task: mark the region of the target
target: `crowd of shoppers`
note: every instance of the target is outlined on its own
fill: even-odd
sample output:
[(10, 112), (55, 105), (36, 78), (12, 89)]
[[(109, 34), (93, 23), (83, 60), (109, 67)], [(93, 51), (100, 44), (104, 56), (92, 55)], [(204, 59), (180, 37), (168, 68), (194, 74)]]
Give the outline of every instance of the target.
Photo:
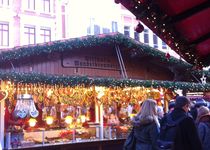
[[(132, 120), (134, 131), (134, 136), (136, 140), (135, 150), (208, 150), (210, 146), (210, 141), (209, 143), (210, 135), (210, 113), (209, 108), (201, 104), (197, 105), (196, 104), (192, 105), (192, 103), (187, 97), (183, 96), (177, 96), (174, 102), (169, 104), (169, 111), (163, 115), (163, 109), (157, 105), (156, 101), (151, 99), (145, 100), (142, 105), (140, 110), (136, 116)], [(177, 128), (174, 128), (175, 132), (170, 136), (173, 136), (168, 139), (172, 139), (171, 147), (166, 147), (158, 145), (158, 139), (160, 138), (161, 132), (165, 129), (166, 125), (170, 124), (168, 120), (172, 121), (172, 124)]]

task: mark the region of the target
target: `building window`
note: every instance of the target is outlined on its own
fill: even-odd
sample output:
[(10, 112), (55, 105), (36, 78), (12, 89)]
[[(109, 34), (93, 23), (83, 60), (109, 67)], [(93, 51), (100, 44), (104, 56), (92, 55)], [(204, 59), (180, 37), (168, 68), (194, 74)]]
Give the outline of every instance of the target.
[(138, 41), (140, 40), (139, 35), (139, 33), (138, 32), (134, 32), (134, 39)]
[(108, 28), (102, 28), (104, 35), (106, 33), (110, 33), (110, 29)]
[(92, 35), (94, 30), (95, 18), (90, 18), (89, 27), (87, 29), (87, 35)]
[(163, 40), (162, 42), (162, 49), (167, 49), (167, 46), (165, 42)]
[(0, 0), (0, 5), (3, 6), (4, 5), (5, 6), (9, 6), (9, 0)]
[(51, 41), (51, 29), (47, 28), (49, 29), (45, 28), (43, 28), (39, 31), (41, 32), (40, 36), (41, 36), (43, 42), (47, 42)]
[(156, 35), (154, 33), (153, 36), (153, 46), (154, 48), (158, 48), (158, 39)]
[(112, 32), (117, 32), (118, 31), (118, 27), (117, 22), (113, 21), (112, 22)]
[(100, 34), (100, 26), (98, 25), (94, 25), (94, 35)]
[(148, 29), (144, 29), (144, 42), (145, 44), (149, 44), (149, 30)]
[(124, 26), (124, 34), (125, 36), (129, 36), (130, 38), (130, 27), (128, 26)]
[(35, 0), (27, 0), (27, 9), (31, 10), (35, 10)]
[(24, 39), (25, 43), (26, 44), (35, 44), (36, 43), (35, 34), (35, 27), (27, 26), (25, 26), (24, 29), (25, 41)]
[(0, 46), (9, 46), (9, 25), (6, 23), (0, 23)]
[(51, 11), (50, 8), (50, 0), (42, 0), (43, 11), (49, 13)]

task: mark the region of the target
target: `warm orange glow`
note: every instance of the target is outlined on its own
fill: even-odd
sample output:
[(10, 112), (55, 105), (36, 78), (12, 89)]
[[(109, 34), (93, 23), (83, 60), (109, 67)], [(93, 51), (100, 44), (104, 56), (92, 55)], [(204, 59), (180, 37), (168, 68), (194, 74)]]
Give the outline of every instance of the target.
[(71, 124), (73, 120), (73, 117), (71, 116), (67, 116), (65, 117), (65, 121), (67, 124)]
[(52, 116), (48, 116), (47, 118), (46, 116), (46, 122), (49, 126), (50, 125), (53, 123), (53, 117)]
[(30, 127), (34, 127), (36, 124), (37, 120), (33, 118), (30, 118), (29, 121), (29, 125)]

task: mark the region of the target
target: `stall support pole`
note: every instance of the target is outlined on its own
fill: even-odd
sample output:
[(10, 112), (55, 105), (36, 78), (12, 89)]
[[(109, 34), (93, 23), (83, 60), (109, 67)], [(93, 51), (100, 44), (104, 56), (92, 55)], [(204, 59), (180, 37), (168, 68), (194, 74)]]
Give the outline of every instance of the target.
[(4, 147), (4, 113), (5, 115), (4, 107), (5, 101), (3, 100), (1, 101), (0, 102), (0, 150), (2, 150)]
[(103, 139), (104, 135), (103, 137), (103, 129), (104, 131), (103, 126), (103, 104), (100, 104), (99, 108), (100, 106), (100, 139)]
[[(99, 107), (97, 101), (95, 104), (95, 122), (98, 123), (99, 123)], [(96, 137), (99, 137), (101, 135), (99, 133), (101, 132), (99, 130), (101, 129), (96, 128)]]

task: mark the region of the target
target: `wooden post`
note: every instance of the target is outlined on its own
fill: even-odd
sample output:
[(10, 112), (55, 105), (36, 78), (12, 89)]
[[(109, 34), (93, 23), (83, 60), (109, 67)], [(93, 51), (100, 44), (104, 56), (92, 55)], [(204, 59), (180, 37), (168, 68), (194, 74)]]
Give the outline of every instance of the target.
[(6, 101), (2, 100), (0, 102), (0, 150), (4, 148), (4, 118), (5, 112), (4, 108), (5, 102)]

